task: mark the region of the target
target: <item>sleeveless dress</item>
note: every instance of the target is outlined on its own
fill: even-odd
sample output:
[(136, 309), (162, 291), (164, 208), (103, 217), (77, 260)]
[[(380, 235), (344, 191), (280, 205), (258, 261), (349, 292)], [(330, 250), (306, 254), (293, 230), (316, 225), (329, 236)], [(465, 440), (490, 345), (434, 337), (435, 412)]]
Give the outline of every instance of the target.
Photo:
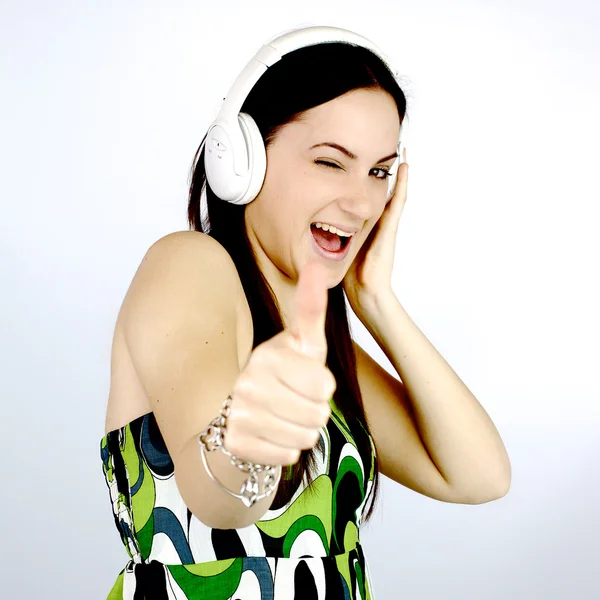
[(153, 413), (149, 413), (104, 436), (101, 441), (101, 456), (116, 526), (130, 558), (108, 595), (108, 600), (339, 600), (366, 600), (374, 598), (368, 568), (359, 539), (359, 529), (364, 509), (373, 485), (375, 448), (372, 438), (370, 456), (361, 456), (345, 418), (331, 399), (331, 418), (321, 432), (324, 454), (317, 449), (318, 472), (309, 486), (304, 480), (287, 505), (266, 512), (261, 520), (248, 527), (226, 530), (210, 528), (192, 514), (183, 501), (174, 478), (174, 468)]

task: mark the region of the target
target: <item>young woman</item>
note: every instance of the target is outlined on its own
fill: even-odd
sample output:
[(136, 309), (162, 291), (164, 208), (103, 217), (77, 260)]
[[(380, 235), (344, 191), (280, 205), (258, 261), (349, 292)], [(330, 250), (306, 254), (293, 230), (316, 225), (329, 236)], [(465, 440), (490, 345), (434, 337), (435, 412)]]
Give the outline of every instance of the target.
[[(119, 576), (108, 598), (195, 599), (371, 598), (373, 593), (358, 528), (372, 515), (380, 473), (420, 493), (445, 502), (482, 503), (504, 496), (510, 484), (510, 464), (499, 434), (482, 407), (406, 314), (391, 288), (395, 238), (406, 195), (408, 171), (405, 152), (398, 158), (400, 130), (406, 115), (406, 98), (387, 62), (363, 37), (333, 28), (310, 28), (278, 38), (256, 56), (270, 64), (259, 77), (260, 61), (250, 64), (228, 97), (242, 95), (234, 114), (245, 135), (236, 137), (225, 117), (208, 132), (195, 157), (187, 212), (192, 231), (172, 233), (152, 244), (136, 273), (117, 319), (113, 345), (111, 387), (101, 453), (116, 524), (131, 559)], [(399, 379), (388, 374), (351, 338), (345, 299), (395, 366)], [(240, 139), (250, 156), (238, 155)]]

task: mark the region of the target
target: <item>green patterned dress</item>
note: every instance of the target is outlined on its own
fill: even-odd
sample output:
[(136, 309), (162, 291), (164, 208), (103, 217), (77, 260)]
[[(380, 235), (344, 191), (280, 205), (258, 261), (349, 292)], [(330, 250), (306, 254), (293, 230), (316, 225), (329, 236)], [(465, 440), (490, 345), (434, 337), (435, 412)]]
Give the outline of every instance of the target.
[(317, 451), (318, 473), (310, 485), (302, 484), (287, 505), (267, 511), (261, 520), (245, 528), (224, 530), (207, 527), (188, 510), (176, 485), (173, 465), (153, 414), (149, 412), (101, 439), (101, 456), (116, 526), (130, 558), (108, 595), (108, 600), (267, 600), (366, 600), (373, 597), (367, 563), (359, 539), (359, 529), (364, 509), (373, 485), (375, 448), (371, 438), (371, 455), (361, 456), (345, 419), (332, 400), (331, 418), (321, 432), (325, 453)]

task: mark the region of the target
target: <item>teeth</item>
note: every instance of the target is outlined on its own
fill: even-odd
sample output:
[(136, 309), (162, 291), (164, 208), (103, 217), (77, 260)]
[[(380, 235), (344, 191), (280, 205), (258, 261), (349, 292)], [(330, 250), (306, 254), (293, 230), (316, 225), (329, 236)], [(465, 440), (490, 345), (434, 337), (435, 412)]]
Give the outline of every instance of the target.
[(342, 237), (350, 237), (354, 234), (348, 233), (336, 228), (335, 226), (319, 222), (317, 222), (312, 224), (318, 228), (337, 234)]

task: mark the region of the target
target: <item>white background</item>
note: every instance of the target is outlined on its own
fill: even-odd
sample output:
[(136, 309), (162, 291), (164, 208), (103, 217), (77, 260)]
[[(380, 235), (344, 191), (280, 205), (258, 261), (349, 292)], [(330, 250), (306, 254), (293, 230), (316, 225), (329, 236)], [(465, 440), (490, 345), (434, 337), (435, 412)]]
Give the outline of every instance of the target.
[[(0, 1), (0, 298), (2, 410), (0, 436), (3, 470), (1, 494), (0, 598), (104, 599), (127, 559), (113, 520), (99, 454), (108, 389), (112, 332), (118, 309), (141, 258), (155, 240), (172, 231), (186, 229), (187, 176), (194, 152), (233, 79), (265, 40), (304, 22), (354, 29), (382, 47), (411, 84), (408, 198), (398, 236), (393, 289), (413, 319), (477, 397), (499, 428), (513, 463), (512, 489), (504, 499), (480, 506), (451, 505), (431, 500), (385, 479), (377, 514), (362, 532), (378, 600), (599, 599), (600, 517), (599, 259), (600, 9), (596, 1), (350, 1), (254, 2), (152, 1)], [(393, 368), (356, 319), (352, 322), (358, 339), (387, 370)]]

